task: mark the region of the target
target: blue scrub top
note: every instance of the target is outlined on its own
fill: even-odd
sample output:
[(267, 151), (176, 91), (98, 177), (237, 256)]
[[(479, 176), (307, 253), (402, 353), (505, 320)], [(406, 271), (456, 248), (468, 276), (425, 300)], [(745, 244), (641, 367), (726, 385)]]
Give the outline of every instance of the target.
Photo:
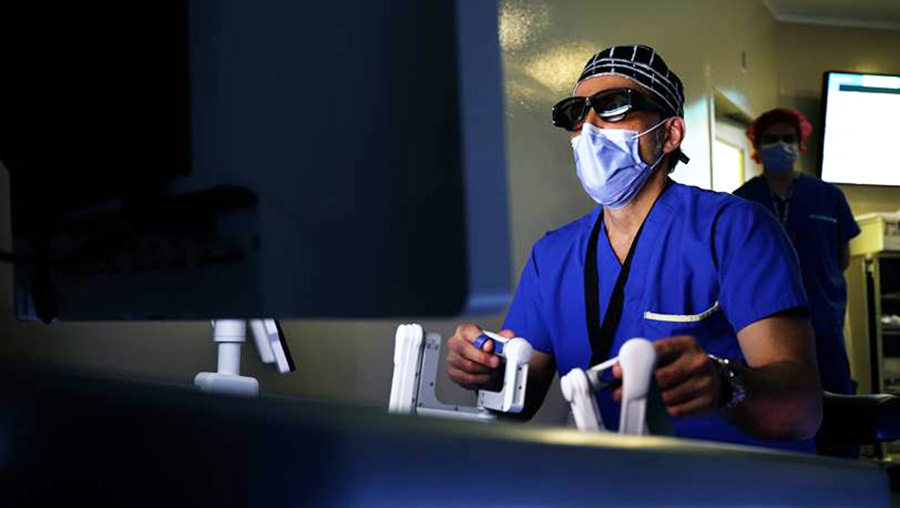
[(809, 302), (812, 323), (816, 333), (818, 362), (823, 388), (829, 392), (849, 394), (855, 391), (851, 381), (849, 364), (844, 345), (843, 329), (847, 300), (847, 287), (839, 259), (840, 247), (861, 232), (841, 191), (834, 186), (817, 178), (801, 173), (794, 182), (787, 198), (782, 198), (771, 192), (763, 177), (753, 178), (736, 191), (735, 195), (760, 203), (782, 223), (798, 255), (804, 285)]
[[(758, 205), (732, 196), (672, 183), (657, 201), (648, 216), (638, 242), (625, 288), (622, 318), (613, 338), (612, 353), (615, 357), (624, 341), (637, 336), (653, 341), (677, 335), (694, 335), (709, 354), (744, 362), (735, 331), (781, 311), (807, 306), (795, 253), (779, 224)], [(583, 269), (590, 232), (603, 208), (597, 206), (590, 214), (547, 234), (534, 245), (503, 327), (530, 341), (534, 349), (552, 355), (560, 375), (576, 367), (587, 370), (592, 355), (586, 322)], [(756, 440), (725, 421), (716, 413), (708, 416), (671, 418), (676, 436), (815, 453), (812, 440), (775, 442)], [(601, 317), (608, 306), (621, 266), (604, 231), (598, 238), (597, 255)], [(612, 431), (618, 428), (619, 408), (606, 389), (597, 399), (605, 426)]]

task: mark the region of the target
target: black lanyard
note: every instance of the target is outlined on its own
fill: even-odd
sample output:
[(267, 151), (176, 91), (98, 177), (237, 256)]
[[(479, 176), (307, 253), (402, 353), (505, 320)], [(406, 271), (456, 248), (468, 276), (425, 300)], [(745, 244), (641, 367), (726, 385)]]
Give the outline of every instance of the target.
[[(790, 210), (791, 201), (794, 193), (796, 180), (792, 180), (789, 186), (789, 189), (786, 197), (782, 198), (774, 193), (771, 188), (767, 185), (773, 204), (773, 211), (780, 223), (786, 228)], [(783, 214), (779, 206), (779, 202), (784, 204), (784, 209)]]
[(602, 325), (600, 321), (599, 282), (597, 263), (597, 244), (603, 216), (601, 211), (590, 235), (585, 262), (584, 283), (587, 325), (592, 351), (590, 366), (594, 366), (606, 360), (610, 353), (613, 336), (621, 318), (624, 300), (624, 287), (629, 275), (632, 261), (639, 238), (647, 219), (642, 223), (633, 240), (616, 282)]

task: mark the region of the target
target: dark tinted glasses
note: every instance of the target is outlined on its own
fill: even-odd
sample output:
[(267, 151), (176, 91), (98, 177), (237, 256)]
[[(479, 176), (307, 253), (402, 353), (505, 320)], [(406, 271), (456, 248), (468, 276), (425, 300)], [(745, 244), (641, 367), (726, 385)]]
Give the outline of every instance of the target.
[(599, 117), (606, 122), (617, 122), (623, 120), (629, 111), (654, 110), (671, 116), (671, 112), (653, 99), (632, 89), (622, 88), (601, 91), (589, 97), (571, 97), (558, 102), (552, 109), (552, 122), (556, 126), (572, 131), (583, 121), (589, 108), (592, 108)]

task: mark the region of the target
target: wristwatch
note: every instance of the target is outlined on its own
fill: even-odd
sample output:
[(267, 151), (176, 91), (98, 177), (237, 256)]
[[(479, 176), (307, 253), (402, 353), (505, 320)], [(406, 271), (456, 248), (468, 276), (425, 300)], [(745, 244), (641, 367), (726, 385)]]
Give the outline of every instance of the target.
[(741, 373), (737, 370), (729, 359), (721, 358), (708, 354), (709, 357), (712, 361), (722, 382), (723, 395), (721, 409), (733, 409), (743, 403), (746, 397), (746, 388)]

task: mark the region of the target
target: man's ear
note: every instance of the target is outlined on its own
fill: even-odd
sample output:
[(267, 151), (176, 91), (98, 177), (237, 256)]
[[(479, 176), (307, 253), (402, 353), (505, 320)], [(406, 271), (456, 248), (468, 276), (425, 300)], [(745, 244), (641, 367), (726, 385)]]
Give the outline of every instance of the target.
[(683, 140), (685, 135), (685, 126), (683, 118), (675, 116), (669, 119), (664, 126), (666, 130), (666, 140), (663, 146), (663, 152), (666, 154), (672, 153), (681, 146)]

